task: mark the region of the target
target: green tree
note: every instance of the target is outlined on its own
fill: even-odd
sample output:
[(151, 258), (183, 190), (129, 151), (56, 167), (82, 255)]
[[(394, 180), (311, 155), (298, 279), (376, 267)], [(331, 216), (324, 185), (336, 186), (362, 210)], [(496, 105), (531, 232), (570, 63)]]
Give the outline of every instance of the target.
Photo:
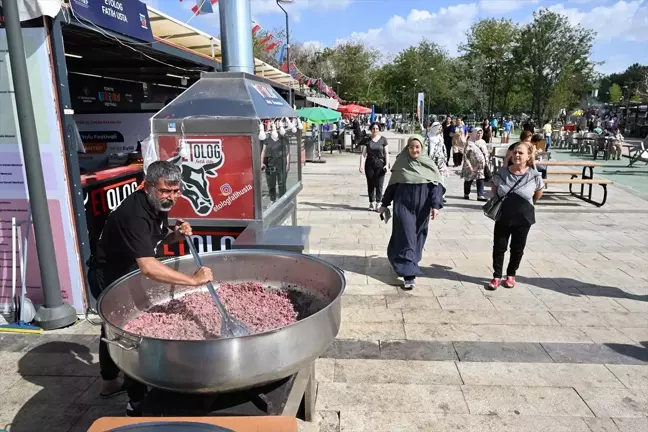
[(619, 103), (622, 97), (622, 90), (620, 85), (616, 83), (613, 83), (609, 88), (609, 102), (614, 103)]
[(385, 93), (390, 100), (395, 96), (399, 99), (395, 103), (401, 106), (401, 112), (414, 114), (417, 98), (417, 94), (423, 91), (426, 95), (426, 113), (437, 112), (447, 104), (449, 98), (448, 79), (451, 69), (449, 57), (446, 51), (436, 44), (423, 39), (417, 46), (410, 47), (400, 52), (389, 66), (382, 67), (386, 71), (383, 84)]
[(466, 34), (467, 40), (465, 44), (460, 45), (459, 49), (464, 55), (467, 61), (474, 69), (483, 94), (487, 97), (480, 109), (482, 115), (490, 116), (497, 110), (503, 110), (517, 69), (513, 65), (513, 51), (516, 45), (517, 25), (506, 19), (491, 19), (482, 19), (473, 25)]
[(591, 89), (594, 72), (594, 65), (590, 60), (595, 33), (576, 25), (572, 25), (566, 16), (543, 9), (533, 13), (533, 21), (525, 26), (520, 33), (518, 43), (513, 50), (514, 60), (520, 70), (522, 88), (531, 94), (530, 113), (535, 120), (542, 121), (545, 117), (555, 115), (555, 112), (549, 112), (550, 98), (560, 88), (573, 93), (577, 96)]
[(340, 94), (344, 94), (344, 99), (353, 100), (368, 101), (381, 86), (377, 81), (379, 75), (376, 71), (376, 63), (379, 57), (379, 52), (358, 41), (346, 41), (331, 48), (325, 49), (319, 62), (326, 62), (328, 74), (323, 72), (321, 77), (331, 85), (335, 84), (336, 91)]

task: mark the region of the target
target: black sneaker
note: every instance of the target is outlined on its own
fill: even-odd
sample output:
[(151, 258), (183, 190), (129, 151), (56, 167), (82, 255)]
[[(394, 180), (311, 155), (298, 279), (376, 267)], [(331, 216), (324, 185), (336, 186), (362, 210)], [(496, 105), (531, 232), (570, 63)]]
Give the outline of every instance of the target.
[(126, 412), (126, 416), (129, 417), (142, 417), (141, 404), (141, 402), (135, 403), (131, 401), (129, 401), (127, 405)]

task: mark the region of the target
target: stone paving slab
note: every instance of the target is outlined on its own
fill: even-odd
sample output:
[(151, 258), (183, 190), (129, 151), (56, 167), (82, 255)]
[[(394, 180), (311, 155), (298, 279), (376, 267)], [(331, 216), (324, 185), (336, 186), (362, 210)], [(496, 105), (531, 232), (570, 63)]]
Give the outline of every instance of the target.
[(593, 342), (587, 335), (577, 328), (570, 328), (554, 326), (495, 325), (485, 324), (487, 325), (443, 324), (434, 325), (412, 324), (405, 323), (405, 332), (408, 339), (419, 340), (464, 341), (509, 342), (589, 343)]
[(577, 389), (578, 393), (594, 413), (598, 417), (648, 417), (648, 389), (600, 389), (580, 387)]
[(320, 383), (318, 387), (317, 405), (318, 409), (326, 411), (341, 411), (353, 406), (355, 410), (365, 411), (456, 414), (469, 413), (462, 393), (462, 389), (458, 386), (395, 384), (339, 383)]
[(648, 364), (648, 349), (640, 345), (612, 344), (565, 344), (543, 343), (543, 347), (554, 361), (559, 363), (604, 364)]
[(586, 365), (549, 363), (545, 364), (531, 363), (496, 363), (484, 362), (480, 363), (458, 362), (457, 367), (462, 379), (466, 385), (548, 387), (580, 387), (615, 388), (623, 388), (622, 382), (604, 365)]
[(627, 388), (648, 389), (648, 365), (610, 365), (612, 364), (606, 366)]
[(340, 417), (340, 430), (346, 432), (392, 432), (415, 431), (435, 432), (448, 431), (477, 432), (592, 432), (583, 418), (523, 416), (475, 415), (442, 415), (427, 413), (418, 413), (414, 415), (407, 413), (362, 412), (342, 410)]
[(516, 362), (547, 363), (553, 361), (541, 344), (535, 343), (514, 343), (470, 342), (454, 342), (453, 344), (457, 352), (460, 361), (465, 362)]
[[(594, 415), (575, 390), (570, 388), (536, 387), (486, 386), (463, 386), (462, 390), (471, 414), (508, 416), (515, 415), (589, 417)], [(603, 391), (609, 391), (606, 387)]]
[(334, 382), (353, 383), (393, 383), (427, 385), (462, 385), (462, 379), (454, 362), (424, 361), (378, 360), (335, 360)]

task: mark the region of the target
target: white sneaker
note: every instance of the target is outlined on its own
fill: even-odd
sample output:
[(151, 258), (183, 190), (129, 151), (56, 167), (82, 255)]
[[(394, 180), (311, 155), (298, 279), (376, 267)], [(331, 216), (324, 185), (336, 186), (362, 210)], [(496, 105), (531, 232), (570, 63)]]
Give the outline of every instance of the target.
[(374, 205), (374, 210), (377, 211), (379, 210), (381, 206), (379, 202), (375, 202)]
[(374, 211), (377, 209), (375, 208), (373, 203), (370, 203), (369, 206), (369, 211)]

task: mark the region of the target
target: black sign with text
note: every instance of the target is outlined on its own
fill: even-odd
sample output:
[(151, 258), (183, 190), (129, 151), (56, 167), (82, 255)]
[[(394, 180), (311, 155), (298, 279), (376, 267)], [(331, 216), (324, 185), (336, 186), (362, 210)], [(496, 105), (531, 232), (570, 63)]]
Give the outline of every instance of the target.
[(141, 104), (144, 100), (144, 93), (142, 84), (129, 82), (86, 77), (75, 75), (70, 81), (70, 90), (73, 108), (76, 114), (100, 113), (119, 112), (117, 113), (137, 112), (141, 112)]
[(121, 202), (132, 193), (136, 191), (139, 184), (143, 181), (144, 175), (143, 171), (119, 177), (107, 182), (102, 182), (95, 185), (91, 184), (83, 188), (85, 212), (89, 238), (91, 253), (95, 253), (96, 245), (108, 216), (111, 211), (118, 207)]
[[(221, 227), (216, 227), (192, 226), (193, 236), (193, 240), (199, 253), (228, 250), (232, 249), (235, 240), (246, 227), (225, 228)], [(183, 242), (164, 246), (163, 254), (170, 257), (186, 255), (190, 254), (189, 247)]]

